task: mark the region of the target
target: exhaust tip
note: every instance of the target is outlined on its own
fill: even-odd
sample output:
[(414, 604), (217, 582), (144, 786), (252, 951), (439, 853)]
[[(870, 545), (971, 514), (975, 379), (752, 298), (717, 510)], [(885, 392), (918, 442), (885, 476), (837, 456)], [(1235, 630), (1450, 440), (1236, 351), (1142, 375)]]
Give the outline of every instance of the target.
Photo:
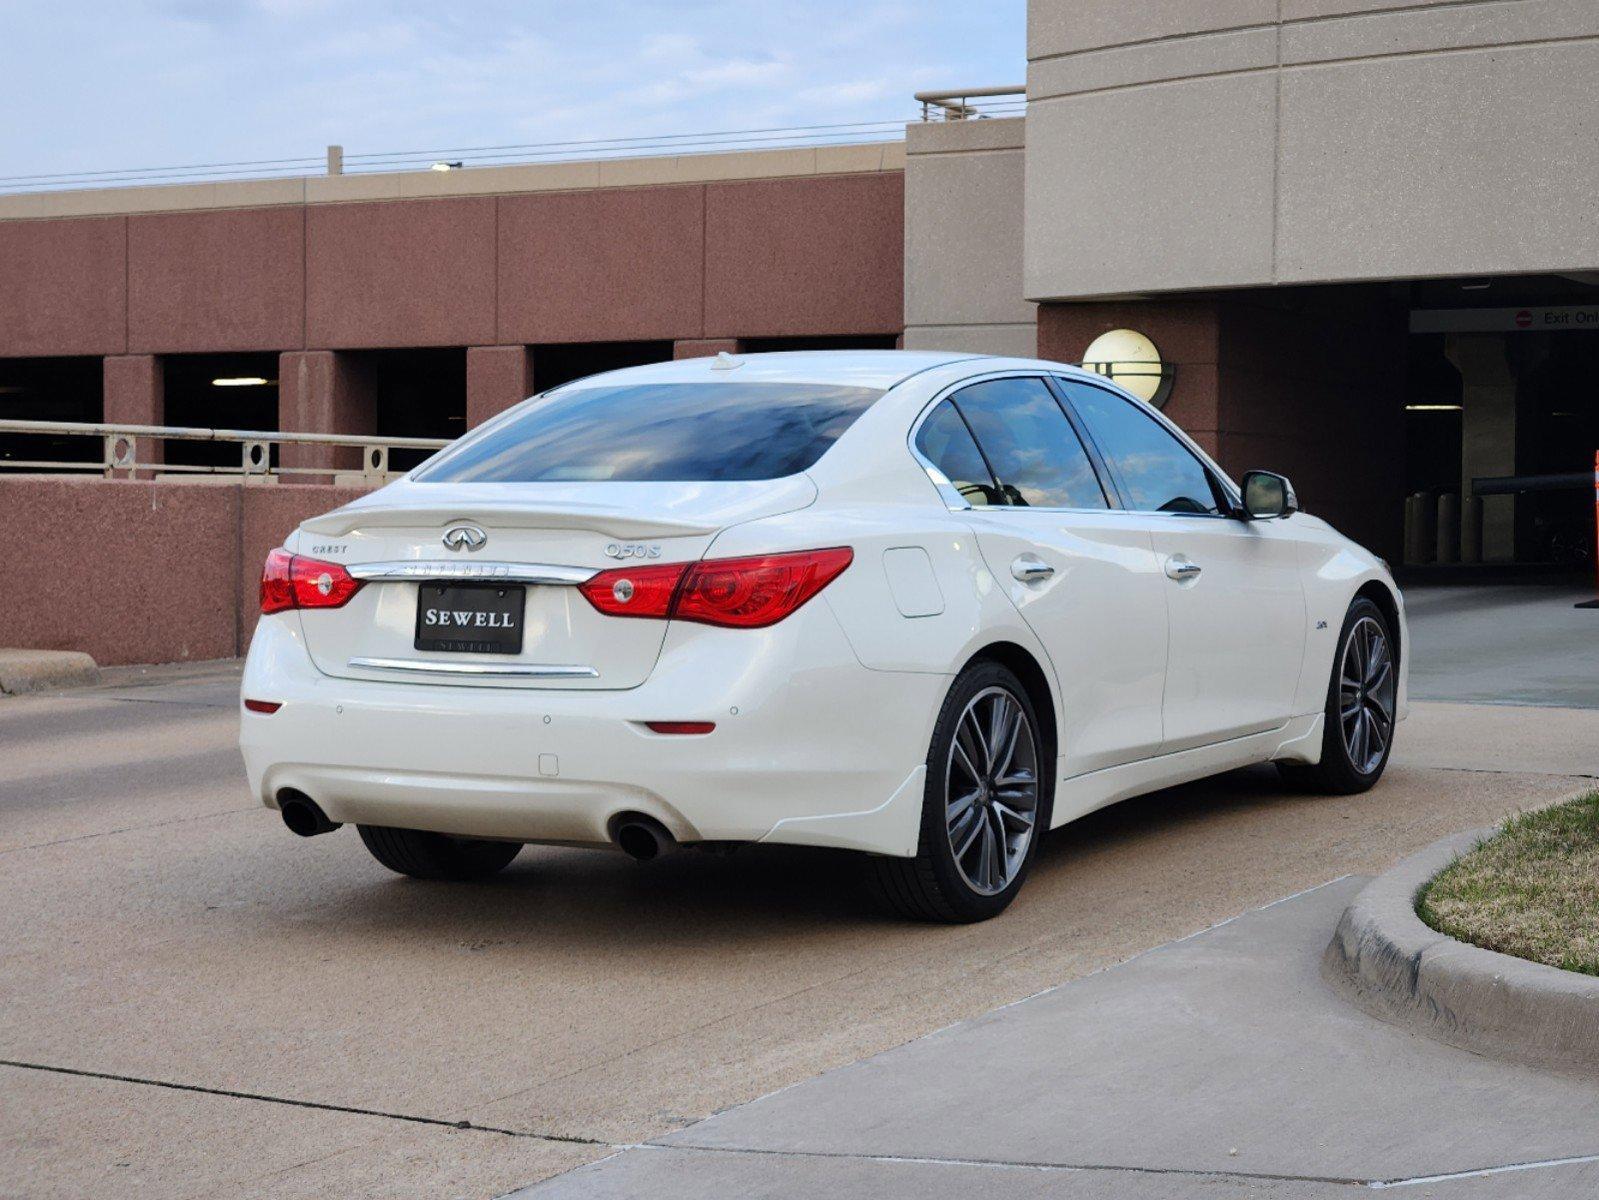
[(279, 796), (279, 806), (284, 824), (292, 832), (302, 837), (312, 837), (338, 829), (341, 824), (331, 821), (314, 801), (300, 793), (287, 792)]
[(651, 861), (676, 845), (675, 840), (667, 829), (652, 818), (640, 815), (626, 817), (617, 822), (614, 829), (613, 838), (618, 847), (636, 861), (641, 862)]

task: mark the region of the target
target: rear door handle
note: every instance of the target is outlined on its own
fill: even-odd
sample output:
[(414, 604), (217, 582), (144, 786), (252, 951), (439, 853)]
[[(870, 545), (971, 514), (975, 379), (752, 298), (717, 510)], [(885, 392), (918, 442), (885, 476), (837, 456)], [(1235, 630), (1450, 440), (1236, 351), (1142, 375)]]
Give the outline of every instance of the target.
[(1054, 567), (1035, 556), (1025, 554), (1015, 559), (1011, 565), (1011, 573), (1016, 580), (1023, 582), (1031, 582), (1046, 579), (1054, 573)]
[(1186, 582), (1197, 578), (1204, 568), (1190, 560), (1185, 556), (1180, 554), (1169, 557), (1165, 566), (1165, 572), (1170, 579), (1180, 582)]

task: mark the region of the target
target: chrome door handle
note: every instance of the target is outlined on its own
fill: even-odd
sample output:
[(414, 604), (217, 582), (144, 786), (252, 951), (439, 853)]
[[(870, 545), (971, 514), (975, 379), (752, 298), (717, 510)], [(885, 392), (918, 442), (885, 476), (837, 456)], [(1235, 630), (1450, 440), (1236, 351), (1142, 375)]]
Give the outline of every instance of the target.
[(1011, 565), (1011, 573), (1016, 580), (1023, 582), (1031, 582), (1046, 579), (1054, 573), (1056, 568), (1034, 556), (1024, 555), (1015, 559)]
[(1186, 582), (1197, 578), (1201, 573), (1203, 568), (1182, 555), (1175, 555), (1167, 559), (1165, 567), (1165, 572), (1170, 579), (1179, 582)]

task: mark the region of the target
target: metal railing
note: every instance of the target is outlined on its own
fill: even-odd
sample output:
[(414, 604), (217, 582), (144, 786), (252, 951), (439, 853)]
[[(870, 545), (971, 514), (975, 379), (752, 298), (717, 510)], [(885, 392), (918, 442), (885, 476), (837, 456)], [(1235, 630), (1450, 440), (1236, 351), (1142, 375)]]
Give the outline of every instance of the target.
[(916, 92), (913, 98), (921, 104), (921, 118), (923, 122), (965, 120), (1024, 115), (1026, 105), (1024, 85), (1002, 85), (988, 87)]
[[(140, 471), (149, 473), (236, 476), (247, 480), (296, 475), (351, 475), (376, 485), (403, 473), (390, 467), (391, 449), (436, 451), (450, 444), (449, 439), (347, 435), (166, 426), (0, 419), (0, 435), (99, 438), (103, 447), (100, 460), (0, 458), (0, 469), (46, 472), (95, 472), (111, 478)], [(238, 444), (238, 465), (201, 465), (139, 460), (138, 445), (140, 439)], [(360, 449), (361, 465), (355, 469), (334, 465), (286, 465), (273, 461), (272, 448), (288, 445)]]

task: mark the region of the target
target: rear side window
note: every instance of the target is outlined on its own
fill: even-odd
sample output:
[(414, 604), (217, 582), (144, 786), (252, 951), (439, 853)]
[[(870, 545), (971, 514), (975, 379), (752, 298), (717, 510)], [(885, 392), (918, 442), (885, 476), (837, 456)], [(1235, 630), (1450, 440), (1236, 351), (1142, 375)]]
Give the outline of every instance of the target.
[(1209, 472), (1198, 458), (1162, 425), (1130, 402), (1104, 389), (1062, 379), (1072, 403), (1100, 449), (1113, 466), (1129, 509), (1139, 511), (1213, 515), (1221, 512)]
[(550, 482), (573, 481), (650, 482), (750, 481), (780, 478), (809, 469), (883, 391), (861, 387), (801, 383), (714, 383), (670, 383), (581, 388), (538, 399), (516, 416), (480, 434), (469, 434), (415, 476), (422, 482)]
[(917, 434), (916, 445), (920, 453), (944, 474), (956, 491), (974, 507), (997, 505), (1005, 502), (967, 426), (950, 401), (944, 400), (925, 420)]
[(1003, 496), (999, 503), (1014, 506), (1078, 509), (1103, 509), (1109, 506), (1090, 459), (1062, 409), (1042, 380), (1035, 378), (1007, 378), (978, 383), (962, 389), (952, 397), (997, 478)]

